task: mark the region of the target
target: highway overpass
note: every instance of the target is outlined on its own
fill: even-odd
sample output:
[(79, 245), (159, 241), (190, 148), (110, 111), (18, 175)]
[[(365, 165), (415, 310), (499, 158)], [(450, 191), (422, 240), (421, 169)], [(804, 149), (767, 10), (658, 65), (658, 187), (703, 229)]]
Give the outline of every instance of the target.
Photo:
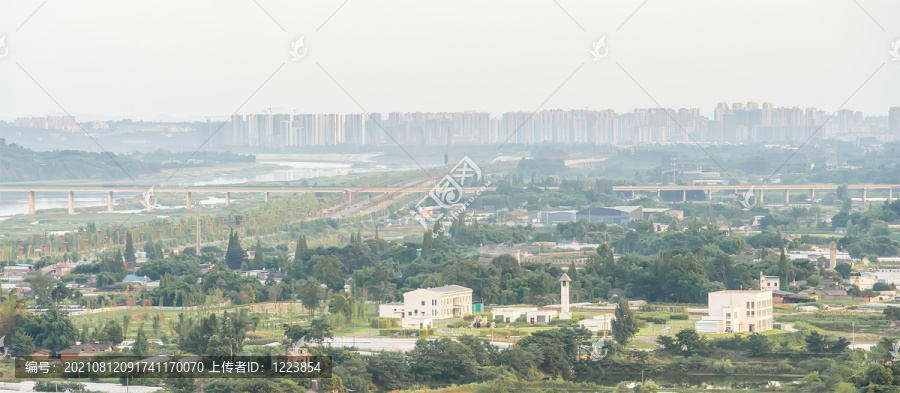
[[(816, 190), (836, 190), (841, 184), (782, 185), (778, 184), (754, 185), (746, 185), (679, 185), (629, 186), (614, 186), (612, 191), (630, 193), (632, 197), (639, 191), (656, 192), (658, 198), (662, 191), (682, 191), (682, 199), (686, 201), (687, 191), (703, 191), (707, 193), (707, 198), (711, 197), (713, 192), (720, 192), (725, 191), (737, 194), (746, 192), (752, 188), (762, 204), (764, 200), (764, 191), (783, 191), (785, 204), (790, 203), (790, 190), (810, 190), (810, 198), (814, 198)], [(900, 188), (899, 184), (847, 184), (848, 191), (855, 190), (861, 190), (863, 203), (868, 201), (868, 190), (886, 190), (888, 194), (888, 199), (893, 201), (893, 188)]]

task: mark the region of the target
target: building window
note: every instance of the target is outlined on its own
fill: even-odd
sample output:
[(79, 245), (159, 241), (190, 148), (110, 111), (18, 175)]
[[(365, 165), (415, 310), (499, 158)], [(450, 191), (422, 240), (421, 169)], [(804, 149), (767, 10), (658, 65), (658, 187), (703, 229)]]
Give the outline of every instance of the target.
[(425, 301), (421, 301), (421, 305), (424, 306), (425, 305)]

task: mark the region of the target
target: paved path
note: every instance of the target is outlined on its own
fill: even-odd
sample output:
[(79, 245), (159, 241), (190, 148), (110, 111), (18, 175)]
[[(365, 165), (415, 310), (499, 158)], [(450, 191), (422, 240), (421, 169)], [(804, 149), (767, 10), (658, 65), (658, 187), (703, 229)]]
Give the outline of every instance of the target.
[[(325, 341), (325, 345), (330, 345), (336, 347), (354, 347), (364, 351), (395, 351), (406, 352), (413, 349), (418, 338), (405, 338), (369, 337), (336, 337)], [(513, 343), (503, 342), (493, 342), (491, 343), (499, 348), (505, 348), (511, 346)], [(439, 337), (431, 337), (428, 339), (434, 339)]]

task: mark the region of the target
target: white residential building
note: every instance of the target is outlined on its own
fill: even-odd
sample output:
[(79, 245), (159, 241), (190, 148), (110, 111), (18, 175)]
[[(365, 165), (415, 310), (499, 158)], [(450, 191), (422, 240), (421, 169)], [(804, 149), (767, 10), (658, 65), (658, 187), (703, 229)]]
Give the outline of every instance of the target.
[(759, 286), (759, 290), (766, 290), (771, 291), (780, 290), (780, 276), (766, 276), (760, 271)]
[(878, 282), (878, 277), (875, 273), (869, 272), (851, 272), (851, 276), (847, 279), (842, 280), (844, 284), (855, 285), (861, 290), (866, 290), (873, 289), (874, 284)]
[(379, 306), (379, 316), (390, 318), (415, 318), (444, 319), (464, 316), (472, 313), (472, 290), (458, 285), (449, 285), (435, 288), (423, 288), (404, 293), (404, 304), (384, 304)]
[(493, 321), (499, 318), (505, 323), (510, 323), (514, 322), (519, 318), (524, 315), (527, 323), (532, 324), (549, 324), (553, 319), (557, 318), (559, 311), (555, 310), (541, 310), (537, 307), (499, 307), (491, 309)]
[(499, 318), (502, 319), (503, 323), (509, 323), (516, 322), (517, 319), (523, 315), (525, 315), (530, 312), (536, 311), (539, 309), (536, 307), (495, 307), (491, 309), (492, 316), (492, 320), (495, 320)]
[(759, 332), (773, 329), (773, 299), (771, 290), (726, 290), (708, 293), (709, 305), (709, 314), (696, 323), (695, 327), (698, 332), (702, 333)]

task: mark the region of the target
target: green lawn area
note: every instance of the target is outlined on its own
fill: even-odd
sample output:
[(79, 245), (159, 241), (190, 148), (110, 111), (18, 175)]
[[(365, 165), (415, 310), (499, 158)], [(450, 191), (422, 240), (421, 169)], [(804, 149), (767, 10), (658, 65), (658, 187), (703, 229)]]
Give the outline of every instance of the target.
[(651, 327), (645, 327), (639, 330), (636, 336), (643, 336), (648, 335), (659, 334), (663, 332), (666, 326), (670, 327), (670, 334), (674, 334), (683, 329), (689, 327), (693, 327), (696, 321), (688, 319), (690, 320), (670, 320), (665, 324), (656, 324)]
[(654, 344), (643, 341), (637, 340), (630, 340), (626, 346), (627, 349), (656, 349), (660, 347)]

